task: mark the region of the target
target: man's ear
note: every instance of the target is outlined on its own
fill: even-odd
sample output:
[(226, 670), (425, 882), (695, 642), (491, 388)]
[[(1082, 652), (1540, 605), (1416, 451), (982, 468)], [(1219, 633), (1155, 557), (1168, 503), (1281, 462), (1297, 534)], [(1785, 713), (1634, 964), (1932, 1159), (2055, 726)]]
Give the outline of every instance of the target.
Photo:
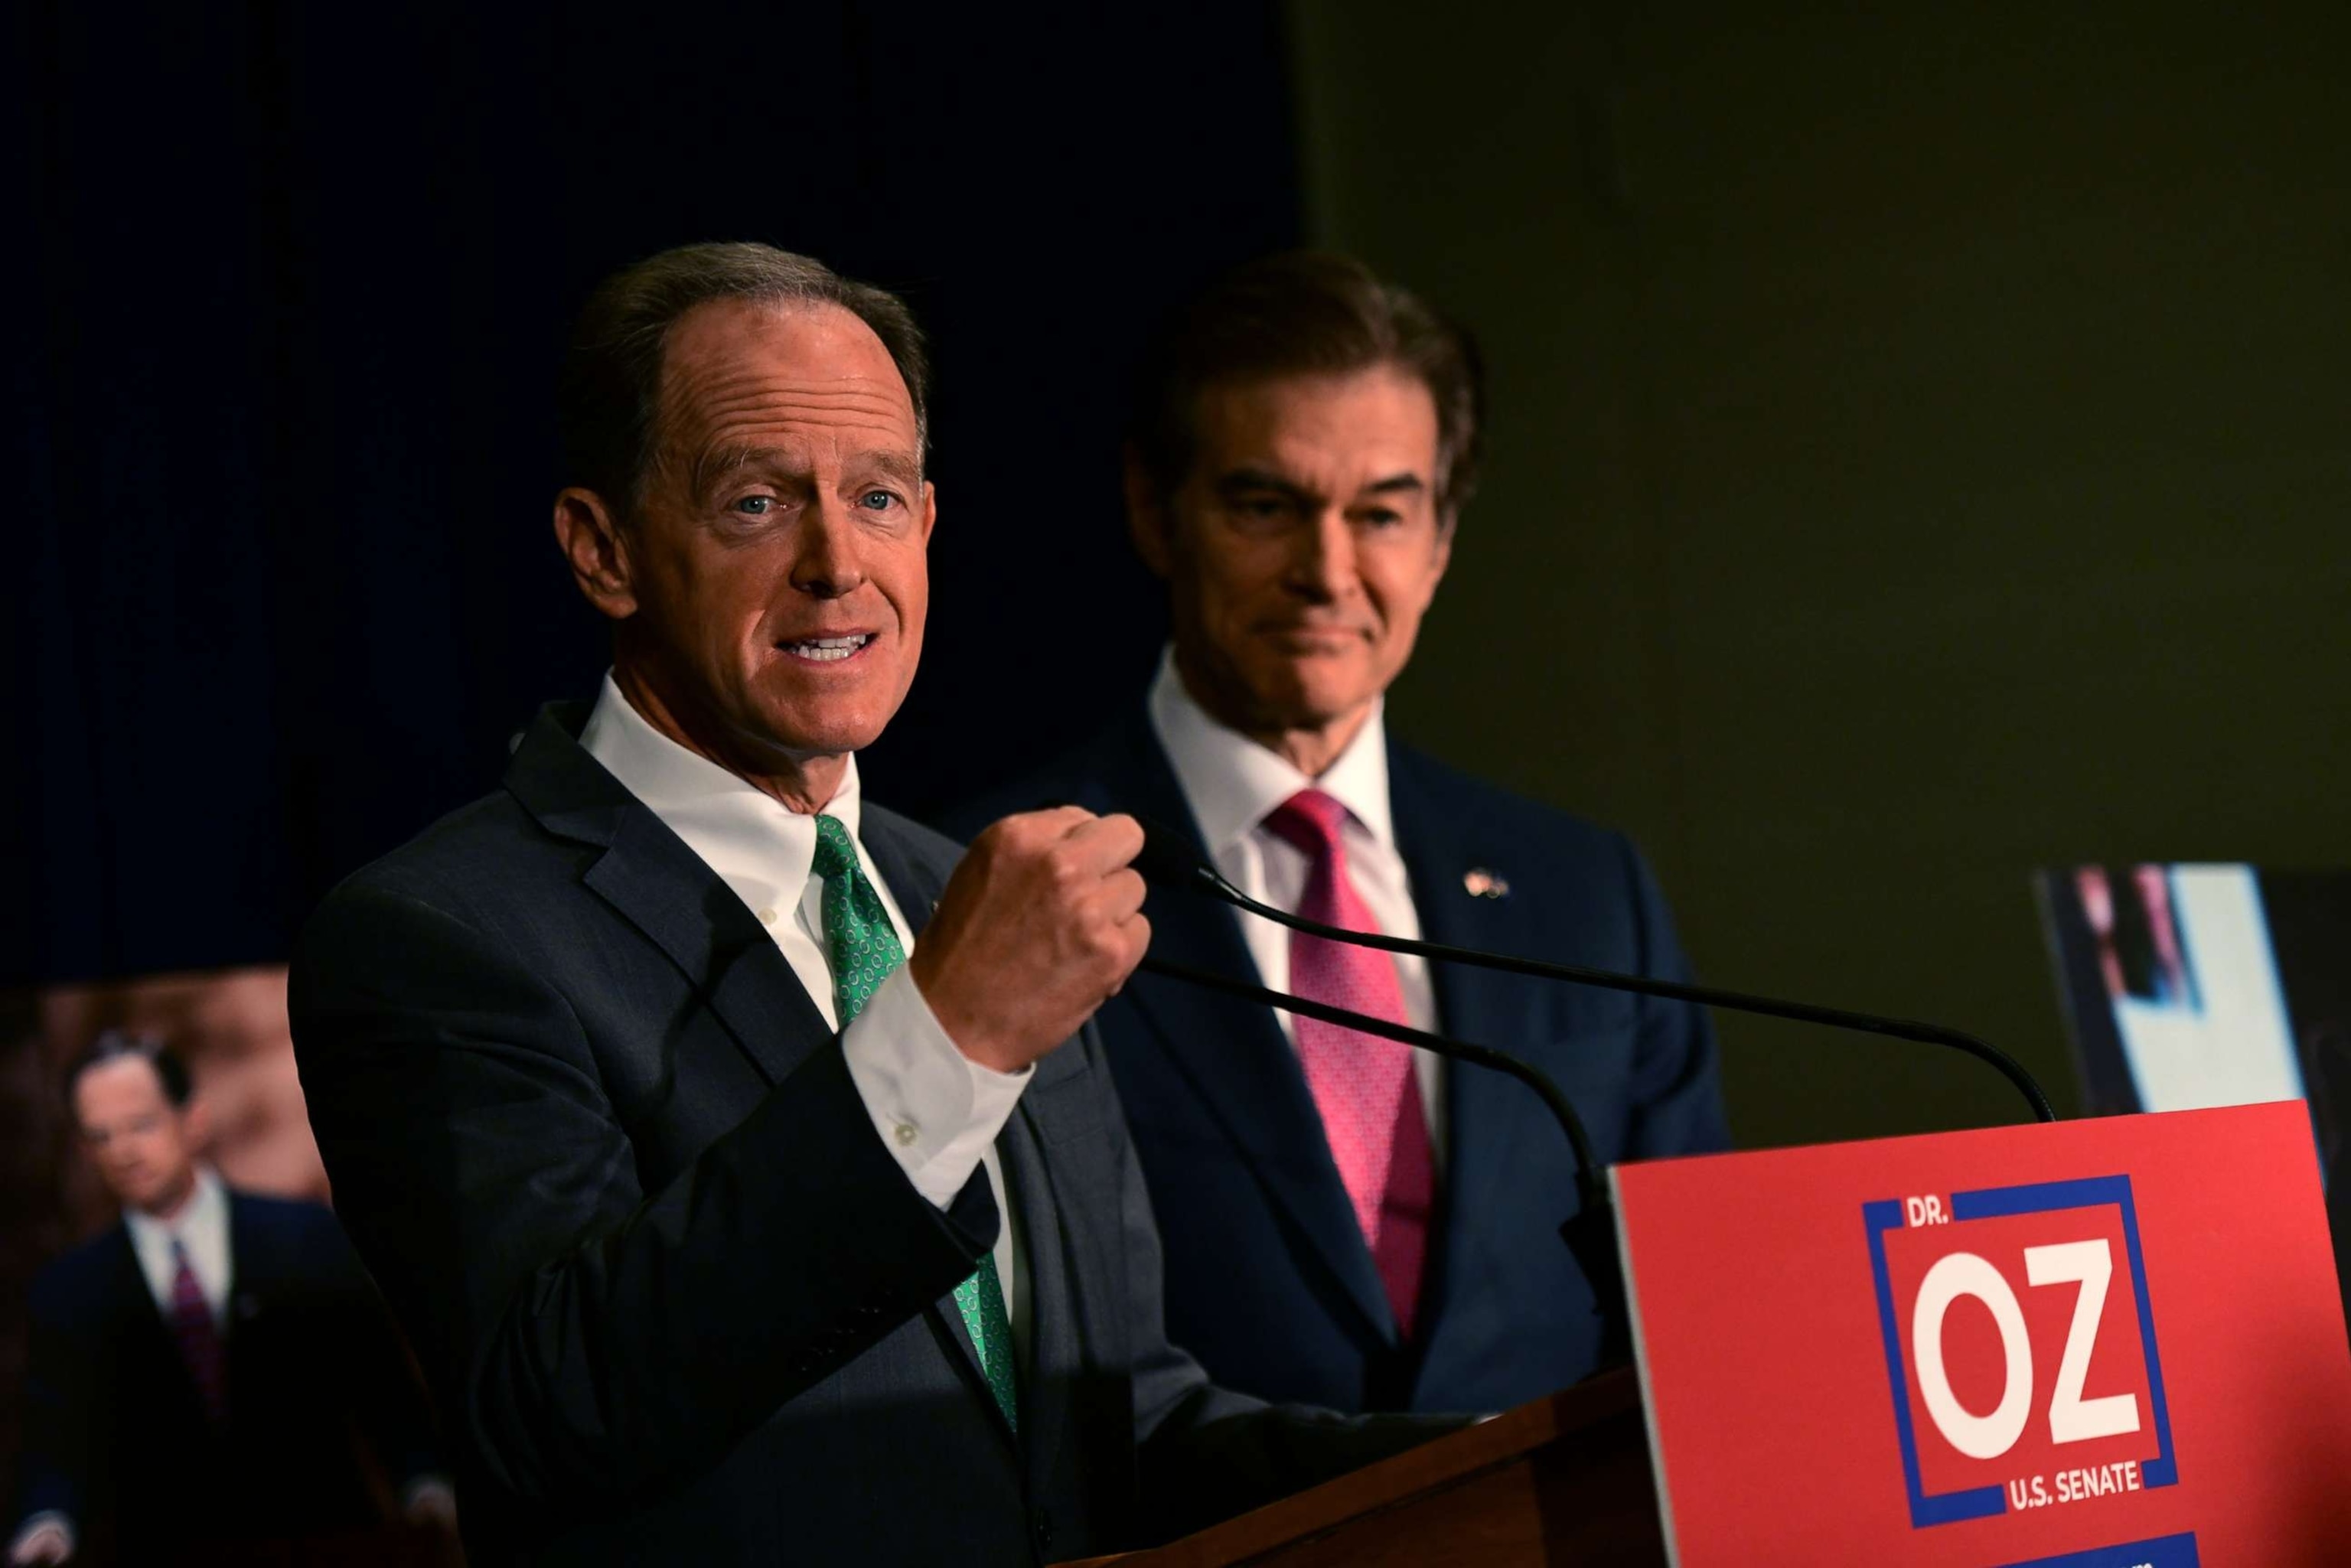
[(212, 1141), (213, 1124), (209, 1105), (202, 1093), (193, 1096), (183, 1113), (183, 1129), (185, 1142), (192, 1150), (201, 1153), (208, 1150)]
[(1129, 534), (1137, 553), (1155, 576), (1168, 579), (1172, 565), (1171, 516), (1137, 447), (1129, 442), (1123, 451), (1123, 484)]
[(921, 494), (919, 534), (925, 548), (935, 526), (936, 511), (935, 485), (926, 479), (922, 486)]
[(600, 612), (615, 621), (626, 620), (638, 610), (626, 535), (602, 497), (591, 490), (574, 486), (560, 491), (555, 501), (553, 520), (556, 536), (582, 593)]

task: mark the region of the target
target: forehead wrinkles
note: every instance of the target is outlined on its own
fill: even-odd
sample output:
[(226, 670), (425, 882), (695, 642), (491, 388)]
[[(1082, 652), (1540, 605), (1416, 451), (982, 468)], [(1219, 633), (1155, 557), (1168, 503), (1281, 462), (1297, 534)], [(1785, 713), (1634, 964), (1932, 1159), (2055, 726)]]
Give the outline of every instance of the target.
[(735, 363), (714, 366), (674, 365), (664, 376), (665, 444), (689, 447), (740, 439), (754, 432), (780, 434), (801, 429), (860, 433), (912, 444), (914, 433), (911, 405), (900, 382), (855, 374), (819, 379), (786, 374), (777, 368)]

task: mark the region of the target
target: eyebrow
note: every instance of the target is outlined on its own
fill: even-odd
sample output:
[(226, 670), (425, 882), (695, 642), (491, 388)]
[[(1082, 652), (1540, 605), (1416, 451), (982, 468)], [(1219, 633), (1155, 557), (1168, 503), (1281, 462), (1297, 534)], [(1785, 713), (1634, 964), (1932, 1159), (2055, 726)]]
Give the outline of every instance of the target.
[(778, 449), (735, 444), (710, 449), (696, 456), (688, 474), (691, 494), (705, 497), (723, 479), (753, 464), (773, 461), (781, 465), (782, 454)]
[[(781, 448), (735, 444), (714, 448), (696, 458), (689, 476), (693, 495), (705, 496), (725, 477), (755, 465), (769, 465), (799, 477), (805, 472)], [(919, 488), (922, 482), (920, 465), (894, 452), (881, 452), (865, 455), (862, 460), (877, 472), (911, 488)]]
[[(1215, 487), (1227, 497), (1250, 490), (1270, 490), (1293, 499), (1311, 499), (1308, 489), (1269, 471), (1245, 466), (1220, 475)], [(1356, 495), (1411, 495), (1424, 493), (1429, 488), (1426, 480), (1416, 474), (1407, 471), (1385, 476), (1359, 488)]]
[(866, 458), (875, 471), (912, 488), (919, 488), (922, 483), (922, 474), (920, 465), (895, 452), (876, 452)]

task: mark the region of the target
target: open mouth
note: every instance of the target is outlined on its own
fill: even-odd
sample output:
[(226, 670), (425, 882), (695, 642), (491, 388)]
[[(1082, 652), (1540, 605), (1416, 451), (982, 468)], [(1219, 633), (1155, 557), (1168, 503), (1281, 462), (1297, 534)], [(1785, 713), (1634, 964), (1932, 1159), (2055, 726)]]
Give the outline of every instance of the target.
[(842, 635), (813, 638), (778, 643), (780, 650), (793, 658), (810, 663), (825, 664), (844, 662), (854, 657), (875, 640), (876, 633), (859, 632)]

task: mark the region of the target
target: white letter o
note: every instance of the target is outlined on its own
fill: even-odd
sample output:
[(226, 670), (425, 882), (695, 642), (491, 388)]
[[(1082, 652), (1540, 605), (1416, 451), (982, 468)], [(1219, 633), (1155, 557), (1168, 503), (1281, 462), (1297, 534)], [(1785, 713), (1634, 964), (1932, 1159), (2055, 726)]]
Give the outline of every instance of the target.
[[(1915, 1303), (1912, 1328), (1913, 1354), (1924, 1403), (1935, 1424), (1954, 1449), (1971, 1458), (1991, 1460), (2009, 1451), (2028, 1422), (2033, 1381), (2030, 1339), (2018, 1301), (2001, 1273), (1982, 1257), (1957, 1251), (1939, 1260), (1927, 1273)], [(1961, 1295), (1974, 1296), (1991, 1310), (2005, 1351), (2006, 1371), (2001, 1398), (1991, 1414), (1980, 1417), (1965, 1409), (1951, 1389), (1943, 1357), (1943, 1325), (1948, 1307)]]

